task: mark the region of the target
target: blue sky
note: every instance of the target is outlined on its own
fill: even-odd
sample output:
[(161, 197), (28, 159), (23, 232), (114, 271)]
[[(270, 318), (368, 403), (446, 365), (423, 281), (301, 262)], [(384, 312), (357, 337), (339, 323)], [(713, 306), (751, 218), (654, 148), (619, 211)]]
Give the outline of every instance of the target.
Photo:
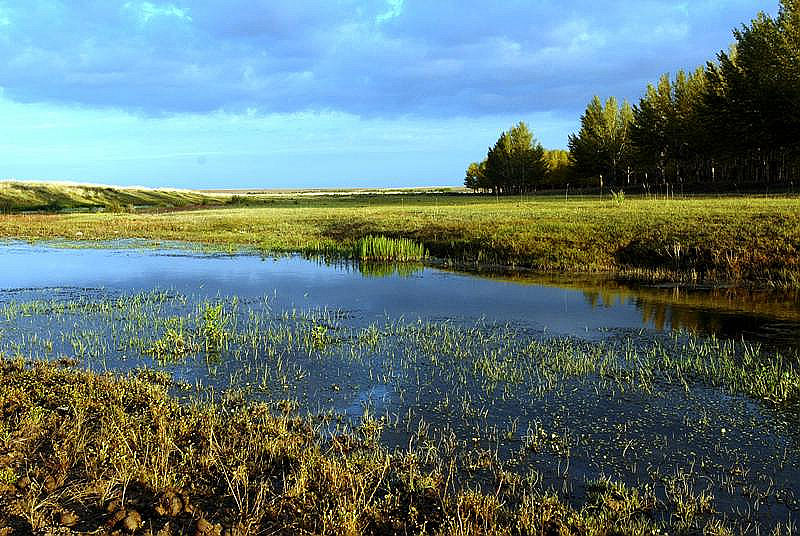
[(753, 18), (759, 10), (776, 13), (778, 1), (744, 0), (690, 1), (476, 0), (0, 0), (0, 177), (30, 180), (65, 180), (151, 186), (250, 188), (460, 185), (467, 163), (482, 158), (501, 130), (524, 119), (547, 148), (564, 148), (568, 134), (577, 130), (581, 112), (593, 94), (638, 100), (647, 84), (664, 72), (696, 68), (732, 42), (731, 29)]

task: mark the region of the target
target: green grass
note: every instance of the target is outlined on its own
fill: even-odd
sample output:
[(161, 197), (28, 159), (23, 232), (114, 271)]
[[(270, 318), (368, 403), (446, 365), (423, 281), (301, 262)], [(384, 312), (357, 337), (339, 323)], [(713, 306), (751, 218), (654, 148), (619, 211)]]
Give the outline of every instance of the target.
[(219, 205), (232, 200), (230, 195), (213, 195), (187, 190), (107, 187), (107, 186), (48, 183), (28, 183), (12, 181), (0, 182), (0, 213), (15, 213), (29, 211), (46, 211), (50, 212), (84, 210), (102, 210), (112, 212), (130, 212), (138, 208), (170, 208), (197, 205)]
[(597, 198), (564, 199), (556, 197), (498, 198), (461, 195), (333, 195), (324, 196), (253, 196), (253, 206), (141, 214), (110, 213), (0, 216), (0, 237), (29, 240), (52, 239), (108, 240), (118, 238), (189, 241), (224, 249), (251, 248), (270, 253), (296, 252), (342, 258), (352, 257), (362, 240), (370, 236), (414, 240), (433, 256), (455, 265), (481, 267), (500, 266), (564, 272), (617, 272), (640, 278), (729, 280), (795, 286), (800, 285), (800, 201), (797, 197), (777, 198), (741, 197), (673, 199), (626, 198), (624, 204)]
[(377, 236), (369, 235), (359, 240), (359, 246), (357, 250), (358, 259), (363, 261), (402, 262), (418, 262), (424, 260), (428, 257), (428, 253), (424, 246), (410, 239), (404, 238), (390, 238), (383, 236)]

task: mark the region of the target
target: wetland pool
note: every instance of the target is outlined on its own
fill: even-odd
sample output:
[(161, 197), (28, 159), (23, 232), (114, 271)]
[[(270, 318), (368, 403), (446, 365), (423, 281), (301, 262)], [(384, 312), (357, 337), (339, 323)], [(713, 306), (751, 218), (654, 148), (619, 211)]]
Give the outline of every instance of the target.
[(69, 248), (11, 242), (0, 246), (0, 355), (71, 362), (93, 370), (129, 373), (168, 383), (175, 395), (188, 401), (213, 400), (232, 404), (255, 399), (316, 420), (322, 434), (336, 435), (365, 425), (379, 430), (381, 443), (390, 448), (419, 449), (456, 461), (463, 486), (493, 486), (499, 474), (511, 476), (580, 504), (588, 483), (606, 478), (651, 490), (664, 506), (662, 516), (686, 515), (685, 504), (710, 504), (687, 521), (700, 527), (710, 516), (719, 516), (742, 532), (767, 532), (779, 524), (791, 527), (800, 507), (800, 469), (797, 350), (800, 334), (800, 306), (796, 292), (632, 286), (598, 278), (488, 278), (431, 268), (380, 268), (318, 262), (297, 257), (265, 258), (255, 255), (223, 255), (175, 249), (139, 249), (108, 244), (102, 249)]

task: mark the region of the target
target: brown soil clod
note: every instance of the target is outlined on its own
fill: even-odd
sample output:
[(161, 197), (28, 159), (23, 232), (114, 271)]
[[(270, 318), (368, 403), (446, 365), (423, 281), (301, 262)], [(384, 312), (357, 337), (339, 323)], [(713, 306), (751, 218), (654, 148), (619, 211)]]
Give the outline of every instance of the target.
[(120, 500), (121, 499), (112, 499), (106, 506), (106, 512), (110, 513), (114, 513), (122, 509), (122, 504)]
[(196, 523), (195, 528), (195, 536), (221, 536), (222, 532), (222, 528), (220, 524), (213, 524), (204, 518), (200, 518)]
[(130, 534), (135, 533), (138, 529), (142, 527), (143, 521), (141, 516), (136, 510), (130, 510), (127, 514), (121, 521), (121, 527), (125, 532)]
[(158, 503), (155, 508), (156, 513), (160, 516), (172, 517), (176, 517), (185, 511), (188, 511), (189, 507), (188, 497), (182, 494), (177, 493), (173, 490), (169, 490), (160, 496)]
[(119, 510), (111, 511), (112, 515), (105, 523), (107, 527), (112, 528), (118, 525), (127, 515), (127, 511), (124, 509), (117, 509)]
[(48, 475), (45, 479), (43, 485), (45, 490), (49, 493), (51, 493), (62, 486), (65, 480), (64, 476), (58, 476)]
[(74, 527), (78, 523), (80, 519), (74, 512), (68, 511), (63, 511), (59, 516), (59, 522), (62, 526), (69, 527)]

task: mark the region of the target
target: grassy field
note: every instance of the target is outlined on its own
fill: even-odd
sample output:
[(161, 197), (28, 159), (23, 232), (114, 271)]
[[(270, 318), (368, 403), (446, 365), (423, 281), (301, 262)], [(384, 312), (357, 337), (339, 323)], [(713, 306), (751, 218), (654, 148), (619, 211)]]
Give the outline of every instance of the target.
[(93, 185), (72, 185), (52, 183), (28, 183), (13, 181), (1, 181), (0, 186), (0, 213), (15, 213), (29, 211), (62, 211), (98, 209), (115, 212), (131, 211), (143, 207), (183, 207), (193, 205), (217, 205), (229, 200), (231, 196), (183, 190), (166, 189), (127, 188)]
[(129, 213), (12, 214), (0, 216), (0, 238), (32, 240), (53, 239), (107, 240), (121, 238), (190, 241), (221, 249), (253, 248), (268, 253), (326, 254), (337, 257), (351, 257), (361, 240), (369, 235), (411, 239), (423, 245), (433, 258), (464, 266), (528, 268), (543, 271), (576, 272), (617, 272), (643, 278), (728, 280), (796, 286), (800, 283), (800, 199), (743, 197), (672, 199), (627, 198), (621, 204), (608, 199), (586, 198), (565, 200), (559, 197), (500, 198), (460, 195), (370, 195), (332, 196), (235, 196), (223, 208)]

